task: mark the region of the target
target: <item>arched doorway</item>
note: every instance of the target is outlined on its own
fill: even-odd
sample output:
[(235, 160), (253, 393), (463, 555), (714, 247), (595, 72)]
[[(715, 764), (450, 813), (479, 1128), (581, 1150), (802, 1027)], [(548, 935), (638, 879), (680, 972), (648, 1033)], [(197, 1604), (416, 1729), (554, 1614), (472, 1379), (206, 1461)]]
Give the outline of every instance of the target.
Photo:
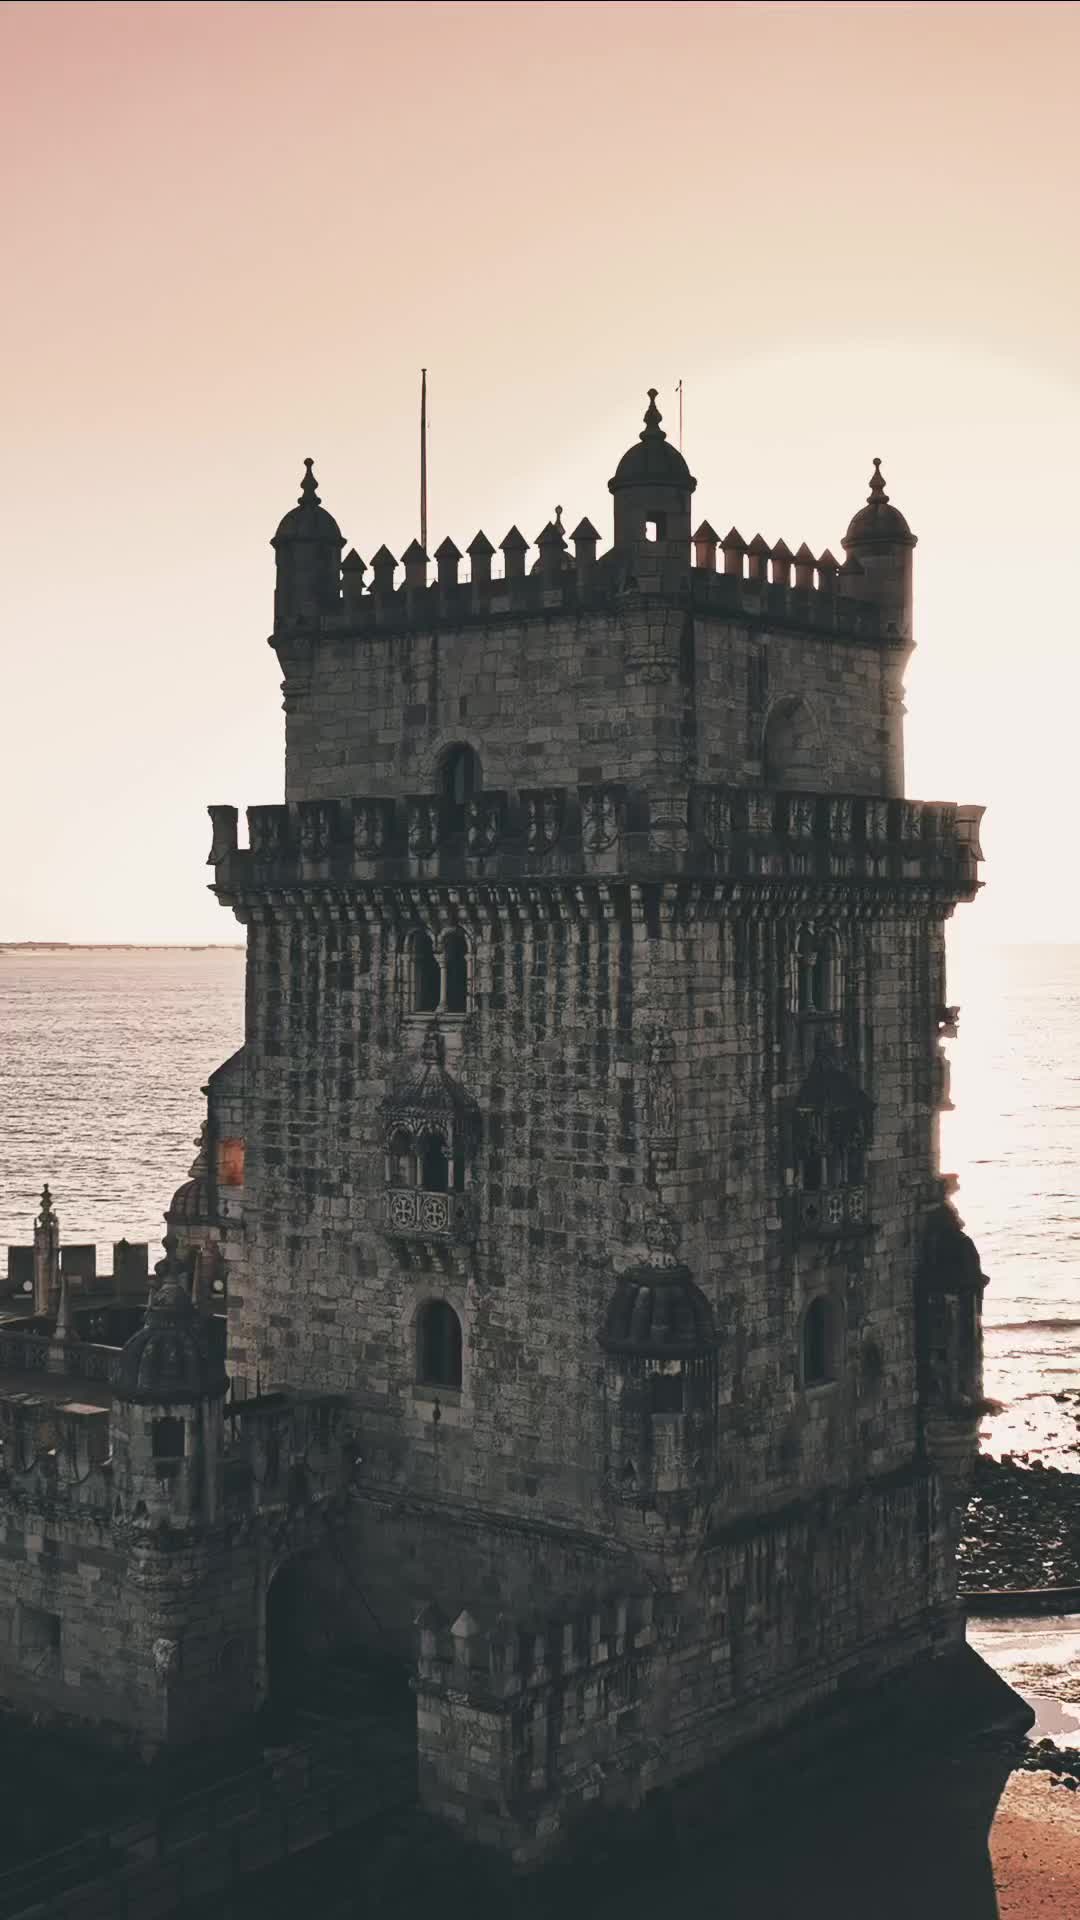
[(316, 1671), (330, 1656), (339, 1637), (336, 1600), (331, 1582), (310, 1555), (284, 1564), (273, 1576), (267, 1596), (266, 1615), (266, 1661), (268, 1696), (275, 1707), (290, 1710), (303, 1705), (310, 1696)]
[(285, 1562), (272, 1577), (266, 1601), (266, 1665), (267, 1699), (272, 1724), (286, 1737), (318, 1728), (329, 1729), (357, 1748), (415, 1758), (415, 1697), (411, 1688), (412, 1664), (392, 1648), (358, 1582), (358, 1570), (352, 1567), (347, 1543), (342, 1542), (338, 1551), (312, 1552)]

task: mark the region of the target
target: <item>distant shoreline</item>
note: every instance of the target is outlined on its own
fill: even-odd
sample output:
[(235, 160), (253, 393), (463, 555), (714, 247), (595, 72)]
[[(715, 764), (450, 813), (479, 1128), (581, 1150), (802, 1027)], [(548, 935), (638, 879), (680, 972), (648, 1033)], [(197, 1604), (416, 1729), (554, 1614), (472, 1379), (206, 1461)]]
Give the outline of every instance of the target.
[(0, 942), (0, 952), (111, 951), (129, 952), (162, 951), (201, 952), (212, 951), (244, 951), (244, 942), (219, 943), (196, 943), (184, 942), (150, 943), (34, 941), (16, 942)]

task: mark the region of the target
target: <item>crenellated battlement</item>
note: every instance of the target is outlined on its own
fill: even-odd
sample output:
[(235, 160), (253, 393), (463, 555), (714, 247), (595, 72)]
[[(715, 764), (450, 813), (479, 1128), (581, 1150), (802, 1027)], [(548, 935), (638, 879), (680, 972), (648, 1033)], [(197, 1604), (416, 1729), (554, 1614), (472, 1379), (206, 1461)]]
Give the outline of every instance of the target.
[(248, 809), (249, 846), (239, 846), (237, 808), (212, 806), (214, 888), (227, 903), (277, 890), (416, 880), (673, 874), (738, 880), (863, 881), (937, 888), (954, 899), (972, 897), (978, 885), (980, 808), (943, 803), (712, 785), (684, 785), (660, 794), (626, 783), (480, 792), (461, 809), (437, 794), (306, 801)]
[(511, 1621), (500, 1618), (485, 1628), (465, 1609), (449, 1626), (432, 1606), (420, 1614), (416, 1685), (420, 1791), (425, 1808), (463, 1826), (479, 1826), (480, 1837), (507, 1849), (519, 1865), (533, 1863), (554, 1849), (565, 1820), (604, 1794), (609, 1804), (635, 1805), (648, 1785), (648, 1747), (633, 1740), (637, 1708), (650, 1696), (658, 1639), (651, 1592), (616, 1596), (556, 1620)]
[(528, 1692), (567, 1682), (587, 1680), (609, 1670), (617, 1662), (649, 1655), (657, 1640), (652, 1592), (615, 1596), (581, 1608), (566, 1618), (511, 1621), (501, 1616), (484, 1625), (465, 1608), (451, 1624), (431, 1605), (418, 1616), (418, 1676), (423, 1685), (468, 1692), (471, 1697), (503, 1701), (521, 1700)]
[(369, 568), (353, 549), (343, 560), (340, 593), (315, 616), (305, 611), (277, 624), (272, 644), (311, 628), (328, 634), (466, 626), (501, 618), (526, 618), (617, 610), (628, 592), (651, 595), (699, 614), (744, 618), (752, 623), (806, 628), (857, 640), (896, 642), (874, 598), (860, 592), (864, 571), (853, 558), (841, 566), (828, 549), (816, 558), (805, 543), (794, 553), (782, 539), (770, 547), (759, 534), (747, 545), (734, 528), (722, 542), (704, 522), (684, 555), (656, 554), (644, 547), (631, 565), (614, 550), (597, 557), (595, 534), (577, 540), (574, 556), (559, 548), (557, 566), (542, 542), (531, 570), (526, 565), (527, 545), (503, 547), (503, 567), (494, 573), (483, 549), (491, 546), (482, 532), (470, 543), (471, 566), (462, 571), (460, 553), (452, 541), (444, 541), (436, 553), (436, 576), (430, 579), (428, 558), (415, 542), (401, 562), (383, 546)]

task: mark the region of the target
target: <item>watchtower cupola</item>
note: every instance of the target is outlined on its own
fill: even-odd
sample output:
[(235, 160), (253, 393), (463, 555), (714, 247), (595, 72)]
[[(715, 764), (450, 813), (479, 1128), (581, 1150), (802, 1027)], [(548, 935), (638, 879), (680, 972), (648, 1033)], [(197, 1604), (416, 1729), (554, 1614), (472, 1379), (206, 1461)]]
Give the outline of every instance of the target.
[(617, 549), (633, 549), (644, 543), (655, 544), (658, 556), (679, 556), (688, 566), (691, 535), (691, 496), (697, 485), (681, 453), (671, 445), (660, 424), (662, 417), (656, 406), (657, 389), (650, 389), (643, 429), (636, 444), (625, 453), (608, 485), (614, 499), (614, 544)]
[(912, 638), (912, 556), (917, 540), (903, 514), (891, 502), (881, 470), (881, 460), (875, 456), (866, 504), (853, 516), (842, 543), (846, 555), (857, 564), (851, 589), (858, 598), (876, 600), (883, 609), (884, 631), (893, 628), (897, 638)]
[(134, 1519), (183, 1525), (198, 1520), (212, 1522), (220, 1506), (220, 1480), (223, 1457), (223, 1405), (227, 1384), (223, 1358), (214, 1340), (210, 1319), (196, 1311), (178, 1258), (175, 1236), (165, 1237), (166, 1258), (158, 1263), (143, 1326), (129, 1339), (120, 1353), (114, 1384), (111, 1436), (118, 1497)]
[(337, 607), (341, 592), (341, 554), (345, 543), (336, 521), (321, 505), (311, 458), (307, 458), (297, 506), (284, 516), (271, 543), (276, 555), (275, 628), (296, 620), (313, 620)]

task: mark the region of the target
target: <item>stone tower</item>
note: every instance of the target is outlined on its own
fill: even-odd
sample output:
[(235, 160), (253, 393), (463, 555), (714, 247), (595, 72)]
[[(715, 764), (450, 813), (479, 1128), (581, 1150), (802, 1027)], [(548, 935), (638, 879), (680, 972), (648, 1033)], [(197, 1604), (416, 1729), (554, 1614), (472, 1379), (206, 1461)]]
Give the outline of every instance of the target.
[(843, 542), (847, 560), (690, 523), (695, 482), (650, 397), (643, 433), (615, 468), (613, 546), (582, 518), (569, 552), (559, 509), (541, 533), (531, 571), (521, 533), (472, 540), (468, 581), (453, 540), (439, 546), (435, 580), (416, 541), (399, 564), (383, 545), (367, 569), (317, 502), (309, 461), (300, 505), (278, 529), (275, 633), (287, 714), (285, 806), (252, 806), (242, 847), (234, 808), (213, 807), (215, 889), (248, 929), (243, 1221), (230, 1261), (230, 1366), (241, 1382), (342, 1394), (358, 1430), (350, 1541), (367, 1611), (351, 1624), (360, 1638), (373, 1618), (410, 1658), (420, 1620), (421, 1781), (428, 1801), (524, 1859), (545, 1850), (575, 1808), (596, 1796), (631, 1802), (818, 1706), (961, 1649), (951, 1521), (974, 1446), (980, 1277), (949, 1208), (938, 1169), (937, 1112), (944, 1100), (944, 921), (977, 887), (979, 808), (907, 800), (902, 789), (902, 679), (912, 643), (912, 534), (876, 477)]

